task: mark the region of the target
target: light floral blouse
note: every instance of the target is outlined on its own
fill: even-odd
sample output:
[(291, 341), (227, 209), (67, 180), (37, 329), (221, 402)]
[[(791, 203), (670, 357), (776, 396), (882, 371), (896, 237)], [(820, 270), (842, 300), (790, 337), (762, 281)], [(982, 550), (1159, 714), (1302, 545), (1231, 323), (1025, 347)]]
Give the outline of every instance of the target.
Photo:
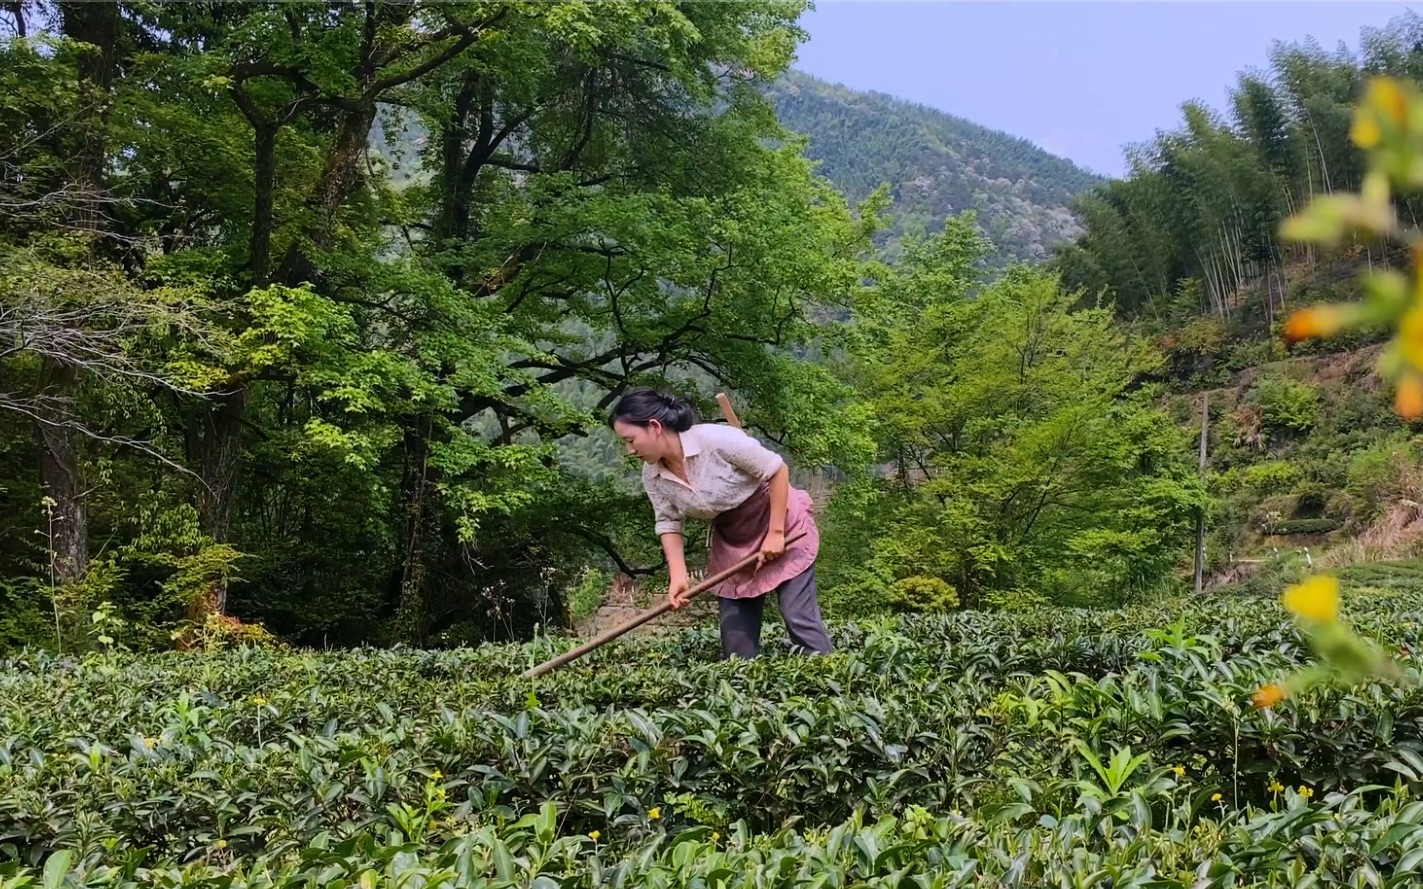
[(660, 464), (644, 464), (642, 476), (644, 487), (654, 508), (656, 534), (682, 533), (685, 518), (710, 519), (740, 505), (784, 465), (783, 458), (743, 431), (731, 426), (716, 424), (697, 424), (680, 434), (689, 484)]

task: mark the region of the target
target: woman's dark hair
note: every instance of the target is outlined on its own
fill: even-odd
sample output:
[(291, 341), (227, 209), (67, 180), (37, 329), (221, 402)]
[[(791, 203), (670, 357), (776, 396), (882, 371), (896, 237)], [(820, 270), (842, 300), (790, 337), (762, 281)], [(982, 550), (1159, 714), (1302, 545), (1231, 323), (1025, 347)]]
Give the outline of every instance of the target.
[(608, 423), (610, 427), (618, 420), (646, 428), (653, 420), (659, 421), (664, 427), (679, 432), (684, 432), (695, 423), (695, 413), (688, 404), (674, 395), (647, 388), (639, 388), (628, 391), (620, 398), (609, 416)]

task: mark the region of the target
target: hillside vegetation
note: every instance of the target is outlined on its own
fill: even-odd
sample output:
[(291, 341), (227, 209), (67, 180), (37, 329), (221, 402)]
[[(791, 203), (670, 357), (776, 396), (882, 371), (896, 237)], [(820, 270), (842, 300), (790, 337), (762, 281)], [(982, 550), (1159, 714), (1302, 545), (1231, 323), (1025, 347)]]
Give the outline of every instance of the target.
[[(1341, 280), (1330, 264), (1346, 259), (1342, 251), (1324, 251), (1307, 244), (1281, 241), (1280, 224), (1316, 196), (1359, 191), (1365, 169), (1364, 155), (1350, 138), (1353, 109), (1369, 76), (1386, 72), (1412, 79), (1423, 77), (1423, 18), (1411, 12), (1379, 28), (1363, 28), (1358, 54), (1342, 48), (1330, 53), (1313, 41), (1272, 46), (1268, 70), (1242, 72), (1223, 113), (1195, 101), (1184, 104), (1182, 125), (1131, 148), (1129, 176), (1106, 184), (1073, 204), (1086, 230), (1073, 244), (1059, 248), (1055, 262), (1070, 287), (1083, 289), (1089, 296), (1105, 295), (1124, 315), (1175, 324), (1201, 313), (1229, 320), (1241, 315), (1271, 323), (1310, 293)], [(1381, 245), (1363, 239), (1345, 244), (1349, 262), (1386, 262)], [(1415, 225), (1420, 207), (1415, 194), (1396, 195), (1400, 218)]]
[[(1273, 47), (1269, 71), (1242, 73), (1225, 116), (1188, 102), (1182, 126), (1134, 149), (1132, 173), (1075, 203), (1087, 230), (1071, 245), (1059, 249), (1053, 265), (1086, 300), (1105, 299), (1123, 326), (1149, 337), (1164, 350), (1164, 401), (1184, 430), (1199, 429), (1204, 401), (1210, 409), (1207, 485), (1213, 501), (1207, 548), (1208, 565), (1222, 582), (1260, 572), (1261, 589), (1274, 582), (1281, 564), (1312, 562), (1323, 567), (1416, 555), (1423, 544), (1417, 468), (1423, 456), (1417, 422), (1397, 414), (1392, 387), (1377, 374), (1389, 325), (1364, 324), (1322, 341), (1284, 342), (1283, 322), (1291, 313), (1325, 303), (1360, 304), (1366, 273), (1406, 270), (1407, 250), (1357, 231), (1333, 246), (1283, 238), (1280, 226), (1313, 199), (1359, 191), (1367, 168), (1365, 154), (1354, 141), (1354, 110), (1370, 77), (1387, 72), (1415, 82), (1423, 73), (1423, 19), (1411, 14), (1363, 32), (1360, 53), (1326, 52), (1313, 42)], [(1402, 225), (1413, 226), (1420, 206), (1415, 193), (1404, 189), (1391, 199)]]
[(809, 138), (807, 156), (818, 162), (818, 170), (855, 204), (886, 184), (893, 202), (889, 225), (878, 241), (892, 256), (905, 233), (922, 235), (938, 231), (949, 217), (973, 210), (981, 233), (994, 245), (987, 260), (997, 267), (1012, 261), (1041, 261), (1082, 231), (1069, 207), (1072, 201), (1105, 180), (1020, 138), (986, 128), (945, 112), (875, 92), (856, 91), (792, 70), (768, 88), (779, 118), (788, 128)]

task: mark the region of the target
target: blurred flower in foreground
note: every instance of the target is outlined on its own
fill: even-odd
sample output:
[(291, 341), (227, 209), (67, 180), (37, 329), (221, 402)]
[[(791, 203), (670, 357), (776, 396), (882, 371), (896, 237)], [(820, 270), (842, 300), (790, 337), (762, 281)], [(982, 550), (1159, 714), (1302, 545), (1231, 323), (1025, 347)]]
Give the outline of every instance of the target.
[(1320, 662), (1298, 671), (1280, 683), (1266, 685), (1253, 694), (1252, 703), (1256, 708), (1267, 709), (1320, 683), (1329, 682), (1350, 685), (1375, 677), (1397, 679), (1402, 675), (1396, 663), (1376, 644), (1355, 634), (1341, 619), (1339, 613), (1339, 581), (1331, 575), (1317, 575), (1287, 589), (1281, 597), (1282, 604), (1294, 615)]

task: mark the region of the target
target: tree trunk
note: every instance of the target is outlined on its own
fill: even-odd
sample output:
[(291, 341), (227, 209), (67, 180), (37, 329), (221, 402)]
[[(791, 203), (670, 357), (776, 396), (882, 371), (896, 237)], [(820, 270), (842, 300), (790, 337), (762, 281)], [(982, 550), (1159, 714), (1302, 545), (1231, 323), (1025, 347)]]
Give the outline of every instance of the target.
[[(199, 414), (204, 426), (200, 439), (202, 487), (199, 491), (197, 501), (200, 525), (204, 533), (217, 543), (228, 543), (231, 539), (244, 443), (242, 433), (247, 397), (247, 387), (241, 386), (233, 392), (217, 398), (213, 406)], [(219, 582), (209, 589), (206, 598), (188, 604), (188, 618), (201, 622), (209, 615), (221, 615), (225, 613), (228, 591), (226, 582)]]
[[(39, 381), (37, 436), (40, 452), (40, 479), (45, 495), (53, 504), (48, 506), (52, 580), (58, 587), (82, 581), (88, 567), (87, 514), (74, 419), (74, 398), (79, 382), (78, 367), (46, 357), (42, 362)], [(59, 4), (64, 36), (94, 47), (82, 56), (78, 68), (78, 89), (84, 101), (72, 150), (71, 174), (80, 191), (72, 224), (91, 236), (91, 252), (103, 223), (98, 209), (105, 155), (105, 114), (116, 51), (119, 10), (116, 2), (75, 2)]]
[(105, 163), (106, 143), (105, 127), (110, 97), (109, 92), (117, 59), (117, 42), (120, 17), (117, 2), (87, 2), (63, 2), (59, 4), (64, 37), (89, 45), (78, 61), (78, 84), (81, 105), (71, 170), (80, 191), (77, 223), (81, 230), (96, 235), (103, 226), (98, 207)]
[[(334, 145), (328, 152), (320, 179), (311, 202), (319, 222), (308, 231), (317, 249), (326, 249), (332, 246), (337, 216), (341, 207), (358, 189), (362, 181), (361, 166), (370, 132), (375, 120), (377, 104), (372, 100), (345, 115)], [(289, 286), (296, 286), (310, 280), (315, 270), (313, 258), (295, 240), (287, 251), (276, 278)]]
[(406, 516), (405, 548), (400, 583), (399, 600), (395, 617), (395, 633), (398, 640), (415, 645), (424, 643), (425, 606), (426, 551), (433, 532), (431, 510), (432, 469), (429, 464), (429, 448), (427, 438), (419, 429), (420, 420), (411, 418), (405, 436), (407, 462), (402, 491)]
[(257, 287), (264, 287), (269, 283), (271, 259), (271, 240), (274, 227), (275, 153), (277, 127), (263, 122), (254, 122), (255, 173), (254, 210), (250, 246), (250, 267)]
[(71, 427), (72, 399), (78, 380), (78, 371), (72, 366), (45, 360), (41, 368), (39, 410), (42, 419), (37, 422), (37, 435), (40, 448), (40, 474), (44, 494), (53, 503), (47, 507), (51, 517), (49, 526), (52, 579), (57, 587), (82, 581), (88, 566), (87, 531), (87, 508), (83, 498), (84, 484), (76, 441), (78, 436)]

